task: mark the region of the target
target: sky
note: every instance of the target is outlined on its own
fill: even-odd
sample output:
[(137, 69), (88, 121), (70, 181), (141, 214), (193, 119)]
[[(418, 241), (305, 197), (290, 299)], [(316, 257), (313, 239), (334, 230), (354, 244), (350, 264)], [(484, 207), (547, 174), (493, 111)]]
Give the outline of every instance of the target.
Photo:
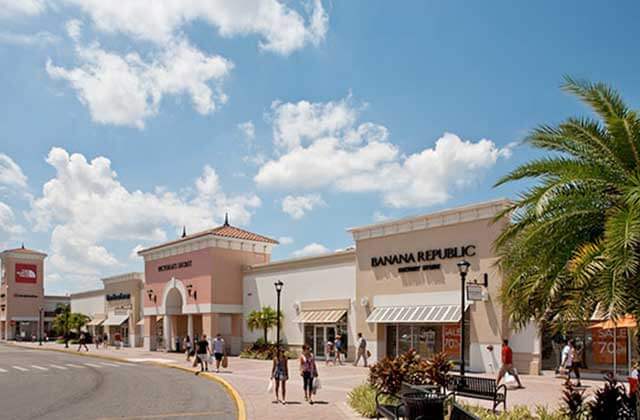
[(539, 124), (555, 124), (570, 116), (589, 115), (587, 108), (559, 89), (564, 76), (608, 83), (620, 91), (633, 109), (640, 101), (640, 59), (635, 52), (640, 33), (640, 5), (628, 1), (609, 6), (591, 1), (540, 2), (382, 1), (185, 0), (109, 2), (97, 0), (0, 0), (0, 249), (24, 246), (48, 253), (45, 286), (48, 293), (74, 292), (100, 287), (100, 278), (144, 268), (136, 250), (179, 237), (184, 225), (188, 233), (218, 226), (228, 212), (231, 224), (280, 240), (272, 260), (331, 252), (353, 245), (346, 228), (499, 198), (514, 198), (527, 184), (492, 187), (497, 179), (521, 164), (541, 154), (521, 142)]

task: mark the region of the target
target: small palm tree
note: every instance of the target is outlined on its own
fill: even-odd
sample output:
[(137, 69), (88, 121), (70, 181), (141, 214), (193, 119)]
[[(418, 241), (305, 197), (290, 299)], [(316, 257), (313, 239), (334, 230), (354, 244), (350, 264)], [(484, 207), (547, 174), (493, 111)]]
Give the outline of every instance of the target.
[(65, 347), (69, 347), (66, 339), (71, 329), (70, 321), (71, 319), (71, 312), (70, 305), (61, 304), (56, 307), (56, 316), (53, 321), (53, 328), (57, 333), (62, 335), (65, 339)]
[(535, 181), (500, 217), (511, 217), (511, 222), (495, 243), (500, 258), (499, 263), (504, 275), (502, 298), (505, 307), (516, 325), (523, 326), (533, 318), (542, 323), (549, 322), (559, 327), (566, 320), (587, 320), (596, 308), (607, 318), (616, 318), (628, 313), (640, 315), (640, 121), (637, 112), (629, 109), (617, 92), (602, 83), (591, 83), (565, 78), (564, 90), (576, 96), (589, 106), (598, 118), (569, 118), (556, 126), (543, 125), (535, 129), (526, 140), (533, 147), (548, 152), (547, 156), (526, 163), (498, 181), (497, 185), (519, 180)]
[[(276, 312), (271, 306), (262, 307), (262, 310), (253, 310), (249, 315), (247, 322), (248, 327), (250, 331), (259, 330), (263, 330), (264, 336), (264, 342), (267, 343), (268, 334), (268, 330), (276, 326), (278, 319)], [(279, 316), (281, 323), (283, 318), (283, 317), (281, 310)]]

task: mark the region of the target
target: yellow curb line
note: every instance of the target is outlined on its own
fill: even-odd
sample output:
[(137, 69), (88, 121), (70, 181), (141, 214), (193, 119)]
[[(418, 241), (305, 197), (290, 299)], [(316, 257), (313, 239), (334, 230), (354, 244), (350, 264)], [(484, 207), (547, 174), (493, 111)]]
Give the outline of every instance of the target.
[[(235, 402), (237, 408), (238, 420), (247, 420), (246, 409), (244, 402), (236, 389), (226, 380), (208, 372), (204, 372), (199, 375), (219, 384)], [(86, 351), (85, 353), (68, 350), (52, 348), (25, 346), (6, 342), (2, 343), (15, 348), (49, 351), (78, 355), (86, 357), (97, 358), (106, 360), (130, 363), (126, 358), (116, 357), (99, 354), (90, 354)], [(176, 369), (194, 374), (196, 370), (178, 365), (162, 363), (160, 362), (150, 361), (144, 363), (149, 363), (157, 366)]]

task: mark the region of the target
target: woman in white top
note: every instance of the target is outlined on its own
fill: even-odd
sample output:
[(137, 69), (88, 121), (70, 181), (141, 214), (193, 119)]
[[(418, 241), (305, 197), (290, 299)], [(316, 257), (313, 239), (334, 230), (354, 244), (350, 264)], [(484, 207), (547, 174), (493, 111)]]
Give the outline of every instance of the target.
[(218, 333), (212, 342), (212, 348), (216, 363), (216, 372), (219, 372), (220, 365), (225, 353), (225, 342), (220, 333)]

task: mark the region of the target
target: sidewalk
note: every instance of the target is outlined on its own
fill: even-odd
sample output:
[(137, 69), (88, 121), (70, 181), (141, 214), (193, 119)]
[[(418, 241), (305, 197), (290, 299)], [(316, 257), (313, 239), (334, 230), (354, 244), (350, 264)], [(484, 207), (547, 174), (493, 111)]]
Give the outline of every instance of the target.
[[(316, 397), (317, 403), (311, 406), (304, 401), (301, 378), (297, 375), (297, 360), (292, 360), (289, 365), (290, 379), (287, 383), (287, 399), (289, 403), (285, 406), (273, 403), (273, 394), (267, 393), (271, 365), (270, 361), (247, 360), (232, 356), (229, 360), (229, 368), (218, 375), (232, 384), (244, 401), (249, 419), (278, 420), (311, 419), (315, 420), (360, 419), (346, 404), (347, 393), (354, 387), (366, 381), (368, 369), (351, 365), (326, 367), (322, 361), (318, 363), (319, 375), (323, 386)], [(516, 405), (526, 405), (532, 408), (539, 405), (555, 408), (560, 404), (562, 395), (562, 380), (550, 374), (539, 376), (522, 375), (521, 380), (526, 388), (521, 390), (508, 390), (508, 408), (512, 408)], [(90, 346), (90, 354), (121, 358), (131, 362), (145, 363), (160, 363), (183, 368), (190, 367), (183, 354), (158, 352), (149, 352), (139, 348), (125, 348), (118, 350), (113, 348), (96, 350), (94, 346)], [(65, 350), (63, 345), (52, 343), (44, 343), (41, 347), (36, 343), (14, 343), (23, 347)], [(602, 381), (582, 380), (583, 384), (590, 396), (596, 388), (602, 387)], [(471, 399), (468, 403), (490, 408), (490, 403)], [(71, 345), (68, 351), (75, 353), (77, 348)], [(492, 375), (477, 375), (490, 377)]]

